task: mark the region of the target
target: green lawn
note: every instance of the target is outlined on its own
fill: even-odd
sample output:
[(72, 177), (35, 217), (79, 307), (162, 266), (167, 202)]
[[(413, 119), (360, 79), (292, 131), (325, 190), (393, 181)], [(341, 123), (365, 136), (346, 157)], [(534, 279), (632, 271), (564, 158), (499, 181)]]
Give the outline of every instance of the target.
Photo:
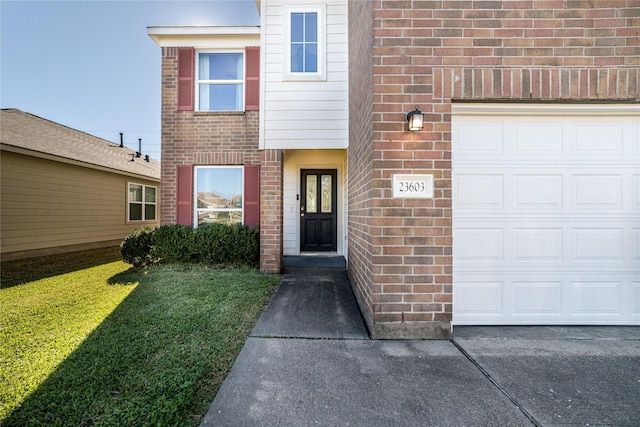
[(64, 268), (65, 273), (41, 278), (16, 286), (21, 280), (13, 275), (0, 294), (0, 426), (50, 425), (198, 425), (252, 328), (279, 282), (279, 277), (263, 275), (255, 270), (220, 270), (197, 266), (156, 266), (147, 271), (132, 268), (121, 261), (112, 261), (80, 269)]

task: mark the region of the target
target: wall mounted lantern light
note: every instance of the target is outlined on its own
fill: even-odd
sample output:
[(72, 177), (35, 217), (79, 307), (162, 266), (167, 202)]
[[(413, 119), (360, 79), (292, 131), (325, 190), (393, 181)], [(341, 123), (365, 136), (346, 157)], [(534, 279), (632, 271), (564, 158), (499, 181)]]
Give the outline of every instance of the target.
[(407, 121), (409, 124), (409, 131), (420, 131), (423, 127), (423, 122), (424, 118), (422, 113), (416, 105), (415, 110), (407, 113)]

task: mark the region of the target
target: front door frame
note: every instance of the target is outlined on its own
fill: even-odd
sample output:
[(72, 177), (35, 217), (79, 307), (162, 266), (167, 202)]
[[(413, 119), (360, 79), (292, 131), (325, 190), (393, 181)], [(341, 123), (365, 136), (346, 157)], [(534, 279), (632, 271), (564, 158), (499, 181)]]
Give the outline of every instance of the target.
[[(300, 186), (301, 190), (300, 197), (300, 252), (337, 252), (338, 234), (338, 214), (339, 210), (338, 201), (338, 170), (334, 168), (328, 169), (312, 168), (314, 169), (300, 169)], [(309, 212), (306, 203), (306, 178), (310, 175), (316, 175), (319, 177), (329, 175), (331, 176), (331, 212), (321, 212), (320, 205), (320, 194), (321, 180), (317, 179), (317, 212)], [(316, 221), (314, 233), (314, 242), (309, 242), (307, 234), (307, 221), (311, 218)], [(323, 228), (328, 222), (330, 225), (330, 235)]]

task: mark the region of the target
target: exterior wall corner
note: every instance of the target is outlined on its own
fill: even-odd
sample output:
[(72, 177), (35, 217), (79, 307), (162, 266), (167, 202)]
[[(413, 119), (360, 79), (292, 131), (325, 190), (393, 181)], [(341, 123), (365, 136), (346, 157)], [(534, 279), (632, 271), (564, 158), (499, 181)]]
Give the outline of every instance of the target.
[(452, 332), (451, 322), (440, 322), (434, 321), (432, 322), (402, 322), (374, 323), (370, 328), (370, 332), (373, 339), (386, 340), (447, 340), (451, 338)]
[(281, 272), (283, 261), (283, 156), (282, 150), (263, 150), (262, 152), (260, 204), (260, 271), (264, 273), (277, 274)]

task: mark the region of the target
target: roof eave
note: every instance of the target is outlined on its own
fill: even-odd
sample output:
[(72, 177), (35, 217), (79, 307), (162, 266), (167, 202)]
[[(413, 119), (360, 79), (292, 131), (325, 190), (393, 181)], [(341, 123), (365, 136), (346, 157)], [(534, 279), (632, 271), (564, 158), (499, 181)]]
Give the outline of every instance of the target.
[(207, 26), (157, 27), (147, 27), (147, 34), (161, 47), (171, 47), (185, 45), (185, 42), (197, 40), (205, 40), (212, 41), (226, 39), (234, 39), (259, 40), (261, 30), (259, 26), (235, 26), (229, 27)]
[(160, 182), (160, 177), (123, 170), (81, 161), (39, 151), (33, 150), (4, 143), (0, 143), (0, 150), (29, 156), (42, 159), (49, 160), (72, 165), (79, 166), (90, 169), (98, 170), (115, 174), (149, 180), (156, 182)]

